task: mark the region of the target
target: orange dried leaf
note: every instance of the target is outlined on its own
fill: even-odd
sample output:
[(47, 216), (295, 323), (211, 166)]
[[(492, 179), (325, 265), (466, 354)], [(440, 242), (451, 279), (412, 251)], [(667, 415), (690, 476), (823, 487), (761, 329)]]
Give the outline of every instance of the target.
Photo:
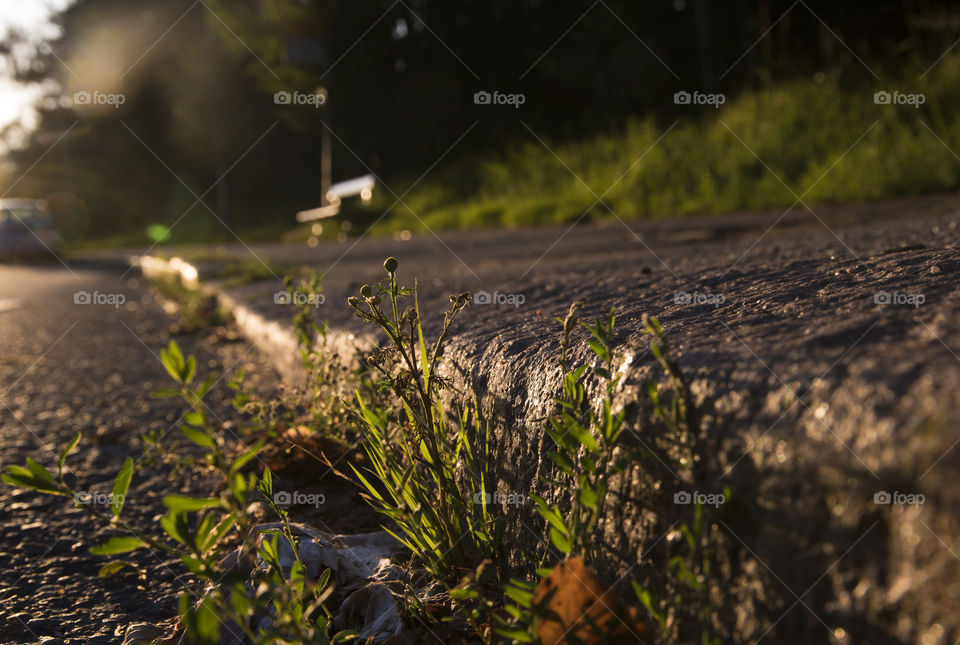
[(575, 557), (560, 563), (538, 586), (533, 597), (534, 606), (541, 608), (541, 621), (538, 628), (538, 635), (543, 645), (564, 645), (568, 643), (583, 643), (595, 645), (605, 642), (618, 643), (651, 643), (649, 632), (634, 610), (621, 616), (612, 590), (604, 588), (592, 570), (586, 566), (581, 558)]

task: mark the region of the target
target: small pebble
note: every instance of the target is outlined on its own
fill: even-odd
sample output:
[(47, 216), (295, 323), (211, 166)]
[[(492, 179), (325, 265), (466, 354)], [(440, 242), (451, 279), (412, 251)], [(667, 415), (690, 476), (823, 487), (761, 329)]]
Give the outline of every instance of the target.
[(41, 633), (45, 632), (49, 634), (55, 632), (59, 626), (58, 622), (52, 619), (44, 618), (34, 618), (26, 622), (27, 628), (32, 632), (37, 633)]
[(91, 637), (87, 641), (88, 645), (109, 645), (113, 644), (115, 645), (116, 641), (114, 637), (105, 635), (96, 635)]

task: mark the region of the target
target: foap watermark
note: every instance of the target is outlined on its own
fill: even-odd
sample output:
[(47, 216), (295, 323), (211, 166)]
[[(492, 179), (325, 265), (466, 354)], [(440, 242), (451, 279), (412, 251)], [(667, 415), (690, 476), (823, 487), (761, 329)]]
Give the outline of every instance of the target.
[(278, 291), (273, 295), (274, 304), (283, 305), (296, 305), (300, 306), (307, 305), (316, 308), (325, 303), (325, 296), (322, 294), (312, 294), (295, 291)]
[(480, 505), (513, 506), (517, 507), (523, 505), (528, 500), (527, 496), (521, 493), (512, 493), (504, 494), (497, 492), (478, 492), (474, 494), (474, 505)]
[(99, 492), (77, 491), (74, 494), (74, 501), (76, 505), (93, 506), (113, 506), (115, 501), (119, 504), (123, 504), (126, 496), (117, 494)]
[(879, 505), (919, 506), (925, 504), (925, 495), (918, 493), (902, 493), (898, 491), (891, 492), (885, 491), (879, 491), (874, 494), (874, 504)]
[(126, 102), (126, 98), (124, 94), (116, 93), (91, 92), (83, 90), (75, 93), (73, 97), (73, 104), (80, 106), (112, 106), (117, 109)]
[(925, 94), (919, 93), (904, 93), (897, 91), (891, 92), (882, 90), (874, 93), (873, 99), (875, 104), (880, 105), (907, 105), (912, 106), (917, 109), (926, 102)]
[(125, 294), (119, 293), (102, 293), (98, 291), (90, 292), (81, 290), (75, 293), (73, 299), (74, 304), (81, 305), (102, 305), (111, 306), (118, 308), (124, 304), (126, 300)]
[(305, 493), (298, 491), (281, 491), (274, 492), (273, 499), (277, 506), (282, 507), (288, 507), (296, 505), (311, 505), (318, 508), (325, 503), (326, 499), (324, 494), (320, 493)]
[(518, 108), (525, 103), (526, 99), (524, 94), (520, 93), (514, 93), (510, 94), (497, 91), (492, 92), (484, 91), (479, 91), (474, 94), (474, 103), (477, 105), (509, 105)]
[(688, 491), (679, 491), (674, 494), (674, 504), (681, 505), (697, 504), (707, 506), (713, 506), (717, 508), (725, 503), (727, 497), (722, 493), (705, 493), (697, 491), (690, 492)]
[(720, 93), (704, 93), (697, 91), (692, 92), (681, 90), (674, 93), (674, 104), (679, 105), (709, 105), (718, 108), (726, 102), (726, 98), (724, 94)]
[(874, 304), (885, 305), (912, 306), (916, 308), (925, 303), (925, 296), (921, 293), (907, 293), (896, 291), (889, 292), (884, 290), (878, 290), (873, 297)]
[(474, 304), (481, 305), (513, 306), (514, 308), (518, 308), (525, 303), (526, 297), (522, 294), (511, 294), (501, 293), (496, 291), (492, 293), (485, 291), (478, 291), (473, 294), (473, 300)]
[(326, 102), (326, 94), (321, 92), (308, 93), (297, 91), (292, 92), (286, 91), (279, 91), (274, 94), (274, 104), (279, 105), (306, 106), (317, 108), (323, 106)]
[(681, 291), (674, 293), (673, 300), (675, 304), (700, 306), (711, 305), (717, 308), (726, 301), (726, 297), (722, 294)]

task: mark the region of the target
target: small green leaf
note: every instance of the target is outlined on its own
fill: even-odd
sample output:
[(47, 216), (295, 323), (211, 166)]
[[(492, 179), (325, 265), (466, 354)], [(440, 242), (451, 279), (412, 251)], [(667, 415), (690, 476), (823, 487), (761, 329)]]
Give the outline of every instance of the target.
[(202, 399), (218, 381), (216, 374), (211, 374), (196, 388), (195, 393), (198, 398)]
[(448, 595), (455, 600), (465, 600), (477, 598), (480, 594), (474, 589), (468, 588), (452, 589)]
[(205, 427), (205, 420), (204, 416), (200, 413), (196, 411), (189, 411), (184, 416), (184, 421), (189, 424), (196, 427)]
[(199, 545), (202, 553), (206, 552), (220, 542), (235, 524), (237, 519), (235, 515), (231, 514), (225, 516), (209, 535), (207, 539)]
[(58, 489), (59, 485), (51, 473), (43, 466), (31, 458), (28, 457), (26, 461), (29, 470), (36, 480), (45, 484), (54, 489)]
[(534, 643), (535, 639), (525, 630), (514, 628), (497, 627), (495, 631), (500, 635), (517, 642), (526, 643)]
[(239, 471), (250, 461), (255, 458), (265, 444), (265, 440), (260, 440), (253, 446), (236, 459), (230, 467), (229, 474), (232, 475)]
[(111, 511), (115, 518), (119, 519), (132, 478), (134, 467), (134, 463), (131, 457), (127, 457), (123, 465), (114, 482), (112, 493), (112, 498)]
[(259, 488), (267, 497), (272, 499), (273, 492), (272, 481), (272, 471), (267, 466), (264, 470), (259, 486)]
[(213, 448), (215, 444), (212, 438), (205, 432), (191, 427), (187, 425), (183, 425), (179, 427), (181, 431), (190, 441), (199, 446), (209, 448)]
[(205, 578), (209, 577), (209, 572), (206, 567), (204, 560), (187, 555), (182, 555), (181, 560), (190, 572), (201, 578)]
[[(172, 509), (167, 515), (160, 519), (161, 526), (170, 537), (181, 543), (186, 544), (187, 542), (183, 529), (187, 529), (184, 513), (175, 513)], [(184, 518), (183, 522), (180, 518)]]
[(567, 554), (571, 552), (572, 548), (572, 543), (568, 536), (555, 528), (551, 527), (550, 532), (550, 539), (552, 544), (562, 553)]
[(211, 597), (206, 597), (196, 609), (191, 609), (187, 602), (187, 610), (183, 616), (191, 641), (201, 645), (214, 645), (219, 642), (220, 634), (220, 620)]
[(183, 381), (187, 384), (191, 383), (196, 374), (196, 361), (194, 357), (190, 356), (187, 360), (184, 368), (183, 377)]
[(58, 478), (61, 478), (64, 465), (67, 457), (78, 444), (81, 439), (82, 433), (78, 431), (74, 437), (63, 450), (59, 458), (58, 465)]
[(580, 500), (582, 505), (592, 510), (596, 510), (597, 506), (598, 498), (597, 492), (588, 487), (582, 487), (580, 493)]
[(160, 354), (162, 364), (173, 379), (178, 382), (183, 383), (184, 362), (182, 354), (176, 342), (171, 340), (167, 348), (162, 350)]
[(588, 429), (583, 427), (580, 423), (576, 422), (566, 424), (566, 430), (590, 451), (594, 453), (598, 453), (600, 449), (595, 439)]
[(108, 555), (127, 552), (148, 546), (145, 542), (135, 536), (116, 536), (110, 538), (105, 544), (91, 548), (90, 552), (97, 555)]
[(30, 470), (21, 466), (11, 465), (7, 467), (7, 473), (0, 476), (0, 481), (16, 487), (31, 489), (47, 493), (59, 495), (68, 495), (67, 491), (63, 490), (57, 483), (52, 480), (52, 476), (39, 478)]
[(119, 571), (127, 567), (135, 567), (134, 563), (126, 561), (121, 561), (112, 561), (102, 566), (99, 570), (97, 576), (101, 578), (116, 574)]
[(194, 498), (178, 495), (168, 495), (163, 498), (163, 504), (172, 511), (177, 512), (192, 512), (208, 508), (216, 507), (221, 505), (221, 500), (218, 498)]
[(505, 594), (523, 607), (531, 607), (532, 601), (533, 593), (527, 590), (522, 589), (509, 585), (507, 585), (504, 589)]
[(588, 342), (589, 346), (594, 353), (603, 360), (608, 360), (608, 353), (607, 349), (601, 342), (594, 340)]
[(516, 619), (520, 619), (524, 614), (524, 609), (512, 604), (508, 604), (503, 607), (512, 617)]
[(555, 452), (551, 452), (547, 454), (551, 460), (561, 469), (561, 471), (568, 475), (573, 475), (573, 462), (564, 454)]
[(201, 553), (204, 549), (203, 546), (209, 537), (212, 530), (213, 530), (216, 518), (213, 513), (205, 515), (195, 529), (195, 539)]
[(569, 532), (560, 514), (559, 510), (556, 506), (548, 507), (544, 501), (538, 498), (533, 498), (538, 505), (538, 511), (550, 524), (554, 529), (561, 532), (565, 535), (569, 535)]
[(640, 585), (637, 581), (632, 581), (632, 586), (636, 596), (640, 602), (648, 612), (657, 622), (662, 630), (666, 628), (666, 617), (663, 613), (659, 612), (655, 606), (651, 593)]

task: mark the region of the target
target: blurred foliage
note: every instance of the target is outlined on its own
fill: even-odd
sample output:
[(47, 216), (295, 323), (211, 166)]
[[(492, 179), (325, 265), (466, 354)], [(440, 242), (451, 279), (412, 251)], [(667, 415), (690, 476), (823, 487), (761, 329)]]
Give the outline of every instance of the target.
[[(146, 243), (148, 225), (169, 226), (173, 241), (272, 237), (293, 225), (292, 212), (319, 204), (320, 142), (326, 127), (332, 132), (335, 181), (372, 171), (388, 185), (367, 208), (348, 203), (345, 215), (360, 224), (376, 220), (425, 171), (427, 176), (385, 222), (391, 228), (467, 226), (569, 221), (580, 216), (596, 199), (530, 133), (535, 132), (599, 195), (681, 116), (682, 120), (607, 196), (610, 206), (622, 217), (766, 207), (795, 200), (728, 131), (721, 119), (799, 194), (816, 180), (875, 120), (880, 125), (810, 192), (811, 200), (860, 199), (957, 187), (953, 158), (918, 121), (919, 116), (947, 143), (960, 145), (949, 106), (956, 93), (957, 61), (950, 55), (919, 78), (958, 38), (956, 2), (736, 0), (728, 3), (682, 0), (547, 3), (536, 0), (411, 0), (407, 2), (331, 0), (77, 0), (56, 18), (62, 34), (49, 42), (34, 42), (29, 34), (7, 33), (0, 49), (19, 81), (43, 89), (36, 128), (26, 133), (8, 127), (7, 180), (16, 195), (74, 195), (74, 235)], [(873, 105), (872, 92), (890, 83), (928, 95), (920, 111)], [(676, 90), (726, 93), (723, 109), (673, 105)], [(523, 92), (523, 107), (474, 105), (475, 91)], [(311, 95), (322, 86), (330, 98), (322, 108), (274, 103), (277, 91)], [(123, 105), (74, 105), (75, 92), (122, 93)], [(588, 217), (610, 216), (601, 204)]]
[[(909, 72), (874, 83), (848, 83), (840, 76), (815, 82), (795, 81), (740, 94), (718, 110), (666, 124), (651, 116), (631, 120), (618, 132), (581, 139), (523, 143), (498, 158), (471, 158), (446, 168), (405, 199), (388, 226), (413, 230), (566, 223), (581, 220), (590, 221), (790, 207), (801, 197), (806, 204), (837, 203), (928, 194), (960, 187), (960, 169), (955, 152), (960, 150), (960, 123), (951, 111), (960, 83), (960, 56), (947, 55), (921, 83), (915, 80), (924, 70)], [(923, 93), (927, 101), (921, 106), (874, 104), (875, 87)], [(454, 178), (472, 175), (475, 186), (459, 187)]]

